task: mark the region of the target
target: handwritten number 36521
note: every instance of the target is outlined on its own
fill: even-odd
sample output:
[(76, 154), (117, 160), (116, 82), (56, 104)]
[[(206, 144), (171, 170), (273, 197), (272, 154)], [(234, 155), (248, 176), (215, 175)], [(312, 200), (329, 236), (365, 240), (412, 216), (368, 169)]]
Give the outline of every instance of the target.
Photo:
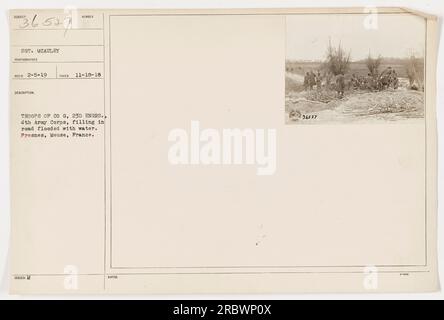
[(67, 16), (63, 18), (53, 17), (49, 17), (42, 20), (41, 21), (36, 13), (31, 19), (27, 17), (23, 18), (23, 22), (21, 23), (19, 27), (23, 29), (28, 28), (36, 28), (41, 26), (45, 27), (49, 27), (53, 26), (56, 27), (62, 25), (67, 29), (71, 27), (72, 25), (72, 18), (71, 16)]

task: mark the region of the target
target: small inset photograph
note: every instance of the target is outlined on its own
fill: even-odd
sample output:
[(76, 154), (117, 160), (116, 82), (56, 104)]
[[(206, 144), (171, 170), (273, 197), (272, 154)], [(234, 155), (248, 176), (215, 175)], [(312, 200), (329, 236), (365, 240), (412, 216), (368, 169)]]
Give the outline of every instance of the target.
[(426, 19), (407, 13), (391, 14), (362, 14), (292, 15), (286, 16), (286, 37), (285, 120), (287, 124), (356, 123), (418, 122), (424, 120), (424, 101), (426, 41)]

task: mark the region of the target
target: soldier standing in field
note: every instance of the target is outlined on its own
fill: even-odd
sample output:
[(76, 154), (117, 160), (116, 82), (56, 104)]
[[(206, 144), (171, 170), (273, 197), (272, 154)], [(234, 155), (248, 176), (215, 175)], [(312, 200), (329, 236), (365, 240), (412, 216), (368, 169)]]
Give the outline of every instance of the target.
[(397, 71), (393, 69), (392, 73), (391, 74), (392, 79), (391, 82), (393, 86), (394, 89), (398, 89), (399, 85), (399, 81), (398, 76), (396, 72)]
[(322, 84), (322, 79), (320, 71), (318, 71), (316, 77), (316, 86), (318, 90), (321, 90)]
[(339, 98), (342, 99), (344, 95), (345, 85), (345, 79), (344, 74), (340, 73), (336, 78), (336, 88), (338, 95)]
[(316, 77), (313, 71), (310, 71), (309, 78), (309, 86), (310, 90), (313, 90), (313, 88), (316, 83), (316, 79), (315, 79)]
[(393, 71), (391, 66), (390, 66), (384, 70), (379, 77), (379, 89), (382, 90), (386, 89), (389, 87), (390, 87), (392, 80), (392, 71)]
[(309, 86), (308, 81), (309, 83), (309, 72), (306, 72), (305, 76), (304, 77), (304, 90), (307, 91)]
[(326, 87), (329, 91), (331, 85), (331, 81), (332, 75), (330, 71), (328, 71), (326, 75)]
[(374, 77), (373, 77), (371, 73), (368, 73), (365, 82), (366, 80), (366, 89), (371, 90), (371, 91), (375, 89)]

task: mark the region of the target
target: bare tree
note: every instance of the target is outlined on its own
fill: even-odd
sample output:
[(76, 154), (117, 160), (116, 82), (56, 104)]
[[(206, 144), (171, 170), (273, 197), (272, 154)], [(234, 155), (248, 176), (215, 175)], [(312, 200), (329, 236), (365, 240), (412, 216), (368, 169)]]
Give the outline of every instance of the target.
[(419, 90), (424, 88), (423, 87), (424, 67), (423, 59), (421, 58), (417, 58), (413, 52), (408, 59), (406, 63), (406, 70), (407, 76), (409, 80), (410, 88)]
[(379, 68), (382, 62), (382, 58), (380, 55), (376, 58), (373, 58), (370, 53), (369, 54), (366, 60), (366, 65), (370, 73), (373, 77), (376, 77), (379, 73)]
[(324, 63), (324, 68), (329, 72), (336, 76), (336, 75), (341, 74), (346, 74), (350, 67), (350, 51), (346, 52), (342, 47), (340, 42), (337, 47), (334, 47), (330, 40), (327, 48), (326, 59)]

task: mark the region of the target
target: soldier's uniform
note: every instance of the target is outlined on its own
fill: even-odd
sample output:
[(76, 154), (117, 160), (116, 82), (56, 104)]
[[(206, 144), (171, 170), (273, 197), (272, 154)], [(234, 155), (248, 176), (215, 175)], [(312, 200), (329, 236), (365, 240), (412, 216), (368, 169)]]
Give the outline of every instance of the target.
[(309, 86), (310, 90), (313, 90), (313, 88), (316, 83), (316, 77), (312, 70), (309, 75)]
[(304, 90), (307, 90), (308, 88), (309, 77), (309, 73), (307, 72), (304, 77)]
[(339, 74), (336, 79), (336, 88), (338, 95), (339, 98), (341, 98), (344, 96), (345, 84), (345, 78), (343, 74)]
[(392, 81), (393, 87), (394, 89), (398, 89), (399, 85), (399, 81), (398, 76), (395, 70), (393, 70), (392, 75)]
[(316, 86), (318, 90), (320, 90), (322, 85), (322, 80), (320, 72), (318, 72), (316, 78)]

